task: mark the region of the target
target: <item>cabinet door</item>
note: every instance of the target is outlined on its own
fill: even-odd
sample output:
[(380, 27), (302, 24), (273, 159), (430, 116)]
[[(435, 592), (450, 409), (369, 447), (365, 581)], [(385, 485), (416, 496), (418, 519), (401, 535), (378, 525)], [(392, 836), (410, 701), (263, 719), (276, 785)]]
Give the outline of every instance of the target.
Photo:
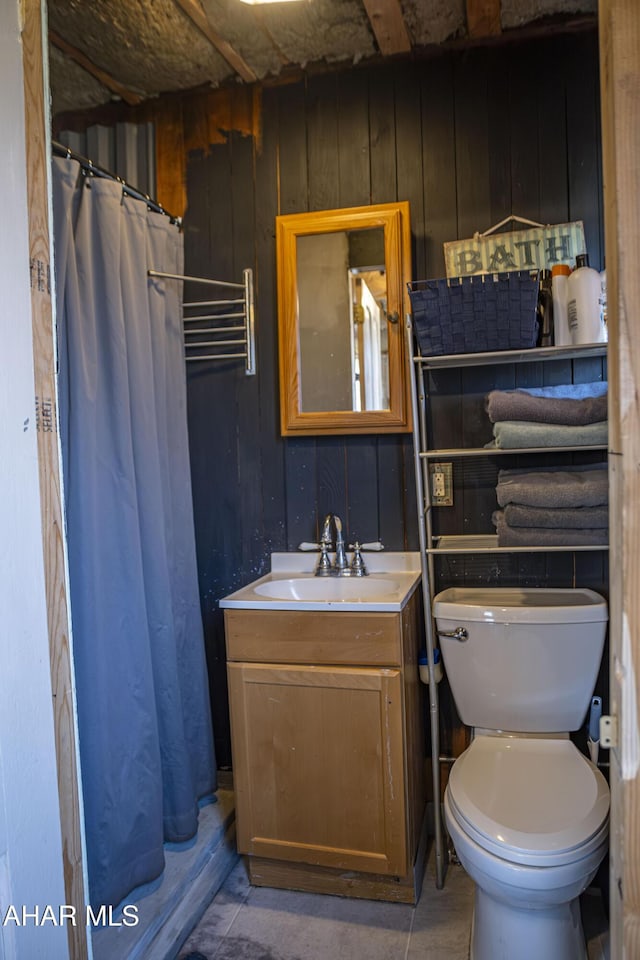
[(238, 843), (240, 853), (366, 872), (404, 875), (407, 871), (402, 687), (400, 670), (228, 663)]

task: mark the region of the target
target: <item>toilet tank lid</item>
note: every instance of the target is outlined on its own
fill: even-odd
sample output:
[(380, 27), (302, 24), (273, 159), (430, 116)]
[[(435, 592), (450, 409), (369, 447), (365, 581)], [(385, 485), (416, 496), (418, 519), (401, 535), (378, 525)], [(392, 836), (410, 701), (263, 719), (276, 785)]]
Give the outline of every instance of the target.
[(434, 596), (433, 609), (436, 618), (476, 622), (523, 623), (569, 623), (603, 621), (609, 620), (606, 599), (594, 591), (586, 589), (540, 588), (489, 588), (456, 587), (447, 589)]

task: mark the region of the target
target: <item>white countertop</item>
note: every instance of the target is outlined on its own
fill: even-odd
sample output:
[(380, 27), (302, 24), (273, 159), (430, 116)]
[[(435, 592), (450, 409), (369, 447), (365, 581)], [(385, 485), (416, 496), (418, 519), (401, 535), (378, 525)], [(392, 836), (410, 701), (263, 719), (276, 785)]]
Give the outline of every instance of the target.
[[(381, 551), (362, 553), (370, 576), (361, 578), (315, 577), (314, 572), (319, 554), (306, 552), (274, 553), (271, 557), (271, 572), (220, 600), (220, 608), (307, 611), (338, 610), (348, 612), (396, 612), (402, 610), (421, 580), (420, 557), (418, 552), (391, 552)], [(309, 590), (321, 594), (325, 583), (330, 594), (343, 590), (349, 595), (344, 598), (333, 597), (329, 599), (286, 599), (262, 595), (260, 588), (265, 587), (278, 593), (278, 581), (283, 581), (284, 592), (298, 585), (307, 586), (301, 581), (310, 581)], [(366, 595), (358, 599), (359, 586)]]

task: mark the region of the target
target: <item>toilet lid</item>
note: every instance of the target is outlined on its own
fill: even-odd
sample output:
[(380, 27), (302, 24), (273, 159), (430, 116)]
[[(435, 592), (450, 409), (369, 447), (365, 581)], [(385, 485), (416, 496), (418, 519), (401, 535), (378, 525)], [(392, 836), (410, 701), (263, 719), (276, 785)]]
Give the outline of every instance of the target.
[(466, 831), (480, 844), (504, 859), (522, 863), (558, 864), (572, 859), (572, 852), (600, 834), (606, 824), (609, 807), (609, 788), (602, 774), (580, 753), (569, 739), (526, 738), (482, 735), (475, 738), (471, 745), (452, 767), (448, 783), (449, 795), (454, 812)]

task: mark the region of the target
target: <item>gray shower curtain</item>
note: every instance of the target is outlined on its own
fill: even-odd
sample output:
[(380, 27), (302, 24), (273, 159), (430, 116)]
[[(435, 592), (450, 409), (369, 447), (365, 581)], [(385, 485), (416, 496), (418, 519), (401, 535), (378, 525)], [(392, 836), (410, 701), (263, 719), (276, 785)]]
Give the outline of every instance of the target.
[(198, 801), (214, 793), (216, 772), (196, 567), (186, 413), (186, 391), (179, 281), (147, 278), (147, 269), (183, 274), (183, 238), (167, 217), (148, 211), (145, 204), (124, 196), (118, 182), (84, 176), (74, 159), (53, 160), (54, 219), (59, 370), (59, 402), (69, 561), (70, 597), (90, 898), (93, 905), (118, 904), (137, 886), (158, 877), (164, 866), (163, 841), (183, 842), (197, 832)]

